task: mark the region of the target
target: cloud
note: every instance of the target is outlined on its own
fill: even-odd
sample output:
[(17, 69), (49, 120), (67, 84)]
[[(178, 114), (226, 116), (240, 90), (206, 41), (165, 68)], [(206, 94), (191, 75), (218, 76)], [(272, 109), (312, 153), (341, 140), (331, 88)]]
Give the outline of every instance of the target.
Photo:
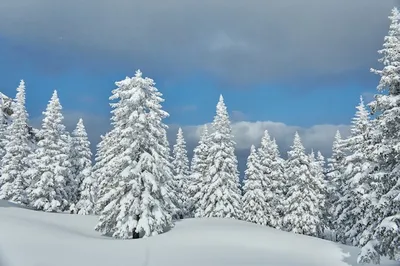
[(235, 122), (239, 121), (243, 121), (247, 119), (248, 118), (246, 114), (241, 111), (236, 110), (232, 110), (231, 112), (230, 119)]
[[(371, 0), (338, 0), (334, 1), (308, 0), (267, 1), (263, 0), (244, 1), (234, 0), (215, 0), (193, 1), (178, 0), (162, 1), (117, 0), (113, 1), (99, 0), (74, 0), (66, 1), (40, 0), (1, 0), (0, 5), (0, 35), (4, 38), (22, 44), (41, 47), (61, 53), (68, 52), (78, 58), (86, 55), (89, 60), (83, 60), (82, 65), (96, 57), (97, 63), (109, 66), (111, 57), (115, 60), (115, 66), (123, 66), (128, 69), (140, 67), (148, 73), (181, 76), (193, 71), (201, 71), (225, 82), (246, 85), (276, 80), (296, 82), (296, 77), (335, 75), (346, 72), (363, 69), (367, 72), (370, 67), (376, 65), (377, 50), (382, 46), (383, 37), (388, 31), (388, 16), (396, 1), (390, 0), (381, 1)], [(65, 64), (54, 60), (53, 64)]]

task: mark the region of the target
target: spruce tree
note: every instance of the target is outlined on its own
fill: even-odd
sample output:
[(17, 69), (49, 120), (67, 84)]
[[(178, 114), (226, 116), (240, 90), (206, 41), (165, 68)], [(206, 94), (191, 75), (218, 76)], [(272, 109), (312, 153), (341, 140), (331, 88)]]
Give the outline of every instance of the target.
[(327, 171), (327, 195), (326, 208), (328, 211), (328, 219), (329, 223), (327, 224), (331, 230), (335, 230), (334, 220), (338, 218), (334, 215), (336, 214), (335, 207), (338, 206), (337, 202), (343, 197), (345, 188), (345, 181), (343, 177), (344, 168), (343, 167), (345, 155), (342, 145), (342, 140), (341, 135), (339, 130), (337, 130), (333, 143), (332, 148), (332, 154), (330, 158), (328, 158)]
[(380, 70), (372, 69), (373, 72), (381, 77), (379, 84), (377, 88), (378, 92), (374, 100), (370, 105), (372, 112), (376, 117), (371, 135), (373, 137), (371, 154), (376, 164), (370, 176), (371, 180), (371, 188), (372, 192), (369, 196), (372, 202), (371, 207), (371, 213), (367, 212), (367, 223), (369, 226), (364, 233), (363, 241), (370, 239), (364, 246), (358, 260), (361, 263), (367, 263), (372, 262), (379, 263), (381, 256), (387, 256), (393, 260), (400, 251), (399, 243), (400, 235), (399, 227), (400, 223), (399, 215), (400, 213), (400, 183), (399, 179), (400, 173), (400, 166), (399, 162), (400, 152), (399, 146), (400, 140), (400, 101), (398, 100), (400, 96), (400, 75), (399, 71), (400, 63), (400, 14), (398, 8), (393, 8), (392, 12), (389, 18), (391, 21), (389, 32), (384, 41), (383, 49), (378, 52), (383, 56), (380, 60), (383, 64), (383, 69)]
[(169, 193), (167, 184), (172, 176), (170, 172), (170, 163), (168, 159), (169, 149), (166, 139), (166, 126), (162, 120), (169, 115), (161, 108), (162, 95), (155, 86), (153, 79), (142, 77), (142, 73), (138, 70), (133, 78), (127, 78), (121, 82), (116, 82), (117, 88), (113, 90), (110, 100), (118, 100), (112, 104), (112, 115), (113, 127), (111, 135), (118, 140), (114, 145), (113, 149), (118, 152), (117, 156), (107, 163), (106, 167), (113, 167), (114, 173), (109, 179), (106, 192), (99, 200), (99, 205), (104, 207), (101, 211), (96, 230), (104, 234), (110, 234), (116, 238), (136, 238), (147, 237), (164, 232), (173, 226), (170, 205)]
[(58, 96), (57, 91), (54, 91), (45, 112), (43, 112), (44, 117), (42, 123), (41, 133), (43, 137), (37, 144), (37, 148), (34, 155), (32, 156), (33, 160), (32, 167), (27, 173), (33, 182), (29, 190), (29, 198), (31, 207), (48, 212), (60, 212), (68, 209), (70, 205), (70, 189), (67, 184), (71, 178), (70, 169), (64, 165), (69, 158), (69, 153), (68, 144), (65, 139), (65, 126), (62, 124), (63, 120), (63, 116), (61, 112), (62, 108)]
[(371, 123), (368, 112), (365, 107), (362, 97), (360, 97), (360, 102), (357, 107), (357, 111), (352, 121), (351, 136), (344, 141), (343, 145), (350, 154), (345, 157), (343, 178), (345, 181), (344, 188), (339, 189), (344, 191), (343, 195), (336, 203), (337, 218), (334, 223), (337, 230), (337, 240), (345, 244), (359, 246), (362, 233), (365, 229), (365, 225), (363, 219), (367, 210), (370, 206), (370, 199), (366, 196), (370, 191), (370, 180), (369, 176), (373, 167), (369, 154), (370, 133)]
[[(101, 137), (101, 141), (97, 145), (97, 150), (95, 158), (95, 163), (92, 170), (92, 176), (94, 181), (97, 185), (96, 194), (96, 199), (103, 198), (112, 188), (110, 185), (112, 182), (114, 175), (114, 171), (113, 162), (116, 158), (118, 154), (117, 147), (117, 139), (112, 135), (116, 132), (111, 131), (102, 136)], [(95, 213), (98, 214), (106, 207), (109, 201), (103, 201), (101, 205), (100, 202), (96, 201), (95, 208)]]
[(266, 212), (266, 201), (263, 189), (263, 176), (262, 172), (260, 168), (260, 160), (256, 151), (256, 150), (253, 144), (250, 150), (250, 154), (247, 160), (247, 168), (245, 172), (243, 191), (244, 194), (242, 198), (243, 206), (243, 220), (254, 223), (262, 225), (267, 225), (268, 221), (266, 216), (270, 214)]
[(22, 204), (27, 204), (28, 200), (26, 190), (30, 184), (30, 180), (23, 174), (30, 168), (29, 156), (32, 151), (32, 147), (30, 146), (28, 126), (28, 114), (25, 107), (25, 84), (22, 79), (17, 90), (17, 91), (13, 113), (11, 117), (12, 121), (5, 134), (6, 142), (5, 149), (5, 153), (1, 161), (1, 166), (0, 191), (0, 198)]
[(200, 189), (209, 181), (207, 174), (209, 165), (208, 164), (207, 159), (210, 146), (208, 129), (207, 125), (205, 125), (198, 144), (194, 151), (193, 157), (191, 163), (191, 171), (189, 187), (189, 197), (190, 199), (187, 204), (187, 208), (190, 216), (193, 217), (203, 217), (200, 206), (200, 202), (204, 197), (203, 193), (207, 192)]
[(278, 228), (280, 227), (284, 209), (282, 202), (286, 188), (286, 185), (284, 179), (284, 161), (280, 157), (279, 151), (275, 139), (271, 140), (269, 132), (265, 130), (258, 153), (260, 160), (260, 169), (262, 173), (262, 190), (264, 194), (265, 204), (265, 213), (267, 221), (267, 225), (271, 227)]
[(94, 208), (96, 200), (96, 193), (97, 185), (96, 181), (93, 177), (92, 172), (92, 164), (91, 159), (92, 153), (90, 149), (90, 144), (86, 130), (82, 119), (79, 120), (75, 129), (72, 133), (72, 144), (73, 142), (72, 150), (71, 163), (73, 166), (74, 181), (75, 179), (79, 185), (78, 196), (78, 201), (74, 207), (74, 211), (79, 214), (85, 215), (94, 213)]
[(241, 194), (239, 180), (239, 173), (237, 167), (237, 159), (235, 155), (235, 143), (233, 140), (232, 131), (227, 110), (221, 94), (216, 110), (216, 115), (212, 124), (213, 130), (209, 137), (210, 145), (207, 162), (209, 166), (207, 173), (207, 180), (201, 190), (203, 197), (200, 201), (201, 214), (206, 217), (234, 218), (239, 219), (242, 215)]
[(313, 176), (313, 166), (309, 156), (305, 154), (305, 150), (301, 142), (300, 136), (296, 132), (291, 150), (288, 153), (288, 158), (286, 164), (286, 180), (288, 180), (288, 188), (285, 201), (284, 200), (285, 208), (283, 222), (282, 226), (286, 231), (318, 237), (322, 235), (323, 229), (321, 203), (323, 196), (319, 193), (322, 189), (322, 185), (319, 179)]
[(189, 178), (190, 174), (189, 167), (189, 160), (187, 155), (186, 144), (183, 134), (183, 130), (179, 127), (177, 135), (176, 143), (173, 148), (173, 158), (172, 163), (174, 174), (174, 178), (172, 179), (174, 186), (177, 190), (178, 203), (179, 209), (181, 210), (180, 217), (181, 218), (188, 215), (186, 208), (189, 196), (188, 192), (189, 188)]

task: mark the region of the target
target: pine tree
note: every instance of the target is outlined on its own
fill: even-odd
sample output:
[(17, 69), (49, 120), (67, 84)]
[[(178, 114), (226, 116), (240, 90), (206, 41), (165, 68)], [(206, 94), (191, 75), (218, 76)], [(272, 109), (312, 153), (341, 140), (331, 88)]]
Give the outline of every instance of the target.
[(200, 206), (200, 202), (204, 197), (203, 193), (207, 192), (200, 189), (207, 183), (208, 178), (207, 174), (209, 165), (207, 164), (207, 160), (210, 146), (208, 129), (207, 125), (205, 125), (197, 147), (194, 150), (193, 157), (191, 163), (191, 174), (190, 178), (189, 191), (190, 199), (188, 202), (187, 207), (190, 217), (203, 217)]
[(207, 163), (209, 166), (207, 174), (208, 179), (202, 188), (200, 193), (204, 195), (200, 203), (201, 213), (206, 217), (234, 218), (239, 219), (242, 215), (241, 194), (239, 180), (239, 174), (237, 168), (237, 159), (235, 155), (235, 143), (231, 131), (232, 131), (227, 110), (221, 94), (217, 107), (216, 115), (213, 122), (213, 131), (210, 135), (210, 144), (209, 153), (207, 159)]
[(43, 137), (37, 144), (37, 148), (33, 156), (33, 161), (32, 168), (26, 173), (33, 182), (29, 190), (29, 196), (30, 204), (33, 208), (49, 212), (57, 212), (66, 210), (69, 208), (71, 196), (69, 195), (70, 189), (67, 185), (71, 178), (70, 170), (65, 163), (69, 158), (69, 148), (65, 138), (65, 126), (62, 124), (63, 120), (63, 116), (61, 112), (62, 108), (58, 96), (57, 91), (54, 91), (45, 112), (43, 112), (44, 117), (42, 123), (41, 133)]
[(4, 156), (6, 153), (7, 136), (8, 124), (5, 115), (3, 114), (2, 107), (0, 110), (0, 189), (1, 187), (1, 165), (1, 161)]
[(383, 55), (380, 61), (384, 65), (382, 70), (372, 69), (372, 72), (382, 77), (377, 88), (378, 92), (374, 100), (370, 105), (373, 113), (377, 115), (373, 126), (372, 135), (373, 139), (372, 143), (373, 149), (370, 153), (373, 157), (373, 159), (376, 164), (370, 177), (372, 181), (371, 186), (372, 193), (369, 196), (372, 202), (372, 207), (367, 214), (367, 223), (369, 226), (364, 233), (364, 243), (369, 235), (371, 239), (364, 246), (358, 260), (361, 263), (367, 263), (372, 262), (379, 263), (380, 256), (387, 256), (393, 260), (400, 251), (399, 243), (400, 235), (399, 227), (400, 223), (399, 215), (400, 213), (400, 165), (398, 159), (400, 155), (399, 142), (400, 144), (400, 101), (398, 100), (400, 96), (400, 75), (399, 71), (400, 63), (400, 14), (398, 8), (393, 8), (391, 15), (389, 17), (391, 21), (389, 32), (385, 39), (382, 50), (378, 52)]
[(339, 217), (335, 217), (335, 208), (339, 199), (343, 198), (345, 191), (345, 181), (343, 178), (343, 173), (344, 171), (343, 166), (345, 157), (345, 153), (342, 146), (342, 139), (339, 130), (335, 133), (335, 137), (332, 148), (332, 154), (331, 158), (328, 158), (327, 173), (327, 194), (326, 208), (328, 211), (328, 215), (327, 220), (329, 221), (328, 225), (331, 230), (336, 230), (333, 221)]
[(362, 234), (365, 229), (365, 225), (363, 222), (366, 210), (369, 208), (370, 202), (366, 196), (370, 190), (370, 186), (369, 175), (373, 166), (369, 157), (369, 150), (368, 146), (370, 141), (370, 121), (369, 114), (365, 107), (362, 97), (360, 97), (360, 103), (357, 107), (357, 111), (352, 122), (351, 135), (343, 144), (349, 154), (345, 159), (344, 166), (345, 170), (342, 177), (345, 181), (344, 188), (339, 188), (340, 191), (344, 191), (343, 195), (337, 202), (335, 207), (337, 220), (334, 223), (337, 230), (337, 237), (340, 242), (351, 245), (358, 246)]
[(260, 161), (255, 148), (253, 144), (250, 150), (250, 154), (247, 160), (247, 168), (245, 172), (245, 176), (243, 190), (244, 194), (242, 198), (243, 204), (243, 219), (246, 221), (262, 225), (267, 225), (268, 221), (267, 219), (266, 206), (267, 202), (264, 195), (263, 186), (263, 174), (260, 168)]
[(73, 166), (74, 181), (75, 179), (79, 185), (78, 198), (79, 200), (74, 207), (74, 211), (79, 214), (85, 215), (94, 213), (94, 208), (96, 200), (96, 193), (97, 185), (96, 181), (93, 177), (92, 172), (92, 165), (91, 158), (92, 154), (90, 148), (90, 144), (84, 124), (82, 119), (79, 119), (76, 128), (72, 133), (72, 157), (71, 163)]
[(183, 134), (183, 130), (179, 127), (177, 135), (176, 143), (173, 148), (173, 157), (172, 164), (174, 172), (174, 178), (172, 179), (174, 186), (177, 190), (178, 202), (179, 209), (181, 210), (180, 217), (181, 218), (188, 215), (186, 208), (189, 196), (188, 192), (189, 188), (189, 178), (190, 174), (189, 167), (189, 160), (187, 155), (186, 144)]
[(6, 138), (5, 153), (1, 161), (1, 166), (2, 174), (0, 180), (0, 199), (10, 200), (17, 203), (24, 204), (28, 203), (26, 192), (27, 187), (30, 185), (30, 180), (24, 176), (25, 171), (30, 167), (29, 156), (32, 151), (29, 140), (28, 121), (28, 114), (25, 108), (25, 84), (22, 79), (17, 90), (14, 111), (11, 117), (12, 121), (6, 132)]
[(294, 139), (293, 145), (288, 153), (288, 158), (286, 164), (286, 180), (288, 180), (288, 189), (285, 201), (285, 216), (283, 220), (283, 227), (286, 231), (313, 236), (322, 236), (323, 226), (321, 206), (321, 201), (322, 197), (320, 193), (322, 186), (319, 179), (312, 175), (312, 163), (309, 156), (305, 154), (305, 150), (301, 142), (300, 137), (296, 131)]
[[(97, 185), (96, 194), (96, 199), (104, 198), (105, 195), (110, 191), (112, 187), (110, 185), (113, 181), (115, 170), (113, 166), (113, 162), (116, 158), (118, 154), (117, 147), (117, 139), (112, 135), (116, 133), (111, 131), (101, 137), (101, 141), (97, 145), (97, 150), (95, 158), (95, 163), (92, 170), (92, 176), (94, 181)], [(101, 205), (100, 202), (96, 201), (95, 208), (95, 213), (98, 214), (108, 205), (109, 201), (103, 201)]]
[(171, 214), (169, 194), (167, 183), (172, 176), (169, 171), (170, 167), (168, 160), (169, 148), (166, 139), (166, 127), (162, 121), (169, 114), (162, 110), (161, 103), (163, 102), (162, 95), (156, 88), (152, 79), (142, 77), (142, 73), (138, 70), (133, 78), (127, 78), (121, 82), (116, 82), (117, 88), (113, 90), (110, 99), (118, 102), (112, 103), (113, 127), (111, 135), (118, 140), (113, 149), (118, 152), (117, 156), (107, 163), (106, 167), (111, 167), (115, 170), (110, 180), (107, 191), (99, 200), (99, 205), (103, 207), (96, 230), (104, 234), (111, 234), (116, 238), (134, 238), (147, 237), (161, 233), (173, 226)]
[(272, 227), (279, 228), (281, 224), (281, 220), (283, 216), (283, 209), (282, 201), (284, 197), (284, 193), (286, 189), (286, 185), (284, 179), (284, 161), (280, 157), (279, 151), (275, 139), (271, 140), (269, 132), (265, 130), (258, 153), (260, 160), (260, 169), (262, 173), (262, 191), (264, 192), (265, 206), (265, 213), (267, 221), (267, 225)]

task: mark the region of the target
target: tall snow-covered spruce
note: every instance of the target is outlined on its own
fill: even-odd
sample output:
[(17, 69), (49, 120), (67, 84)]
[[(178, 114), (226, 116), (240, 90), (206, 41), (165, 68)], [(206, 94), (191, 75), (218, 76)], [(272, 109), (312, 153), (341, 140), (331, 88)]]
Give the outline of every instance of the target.
[(99, 200), (99, 205), (104, 207), (101, 211), (99, 221), (95, 229), (104, 234), (108, 234), (114, 237), (123, 239), (147, 237), (162, 233), (173, 226), (171, 210), (171, 205), (167, 183), (172, 178), (170, 162), (168, 160), (169, 148), (166, 142), (166, 125), (161, 121), (169, 115), (162, 108), (161, 103), (164, 101), (153, 80), (142, 76), (142, 73), (138, 70), (133, 78), (128, 78), (116, 83), (117, 88), (113, 90), (110, 100), (118, 100), (112, 104), (112, 114), (113, 128), (110, 134), (119, 141), (114, 143), (113, 149), (118, 152), (115, 158), (108, 162), (113, 169), (113, 174), (109, 179), (108, 188)]
[(72, 133), (72, 150), (71, 161), (74, 179), (76, 180), (79, 185), (77, 199), (78, 197), (78, 201), (74, 207), (74, 212), (80, 214), (85, 215), (94, 213), (94, 209), (96, 201), (97, 183), (92, 174), (92, 164), (91, 159), (92, 153), (90, 149), (90, 144), (84, 124), (82, 119), (79, 120), (75, 129)]
[(387, 256), (393, 259), (400, 254), (400, 232), (399, 228), (400, 222), (400, 164), (399, 160), (400, 156), (400, 82), (400, 14), (398, 8), (393, 8), (392, 12), (389, 18), (391, 22), (388, 35), (385, 38), (382, 50), (378, 52), (383, 56), (380, 60), (383, 64), (383, 70), (378, 70), (372, 69), (372, 72), (382, 77), (377, 87), (378, 93), (375, 97), (375, 99), (370, 105), (372, 112), (377, 114), (371, 134), (373, 139), (373, 150), (369, 153), (373, 155), (373, 160), (377, 165), (369, 176), (372, 180), (370, 197), (373, 203), (371, 211), (372, 215), (367, 215), (366, 219), (369, 226), (364, 234), (364, 238), (369, 235), (371, 239), (365, 244), (359, 257), (358, 262), (363, 263), (379, 263), (381, 256)]
[(324, 196), (321, 192), (323, 189), (323, 185), (318, 176), (313, 175), (312, 162), (309, 155), (305, 154), (305, 149), (301, 142), (300, 137), (296, 131), (294, 139), (293, 145), (288, 153), (288, 158), (286, 164), (286, 169), (285, 173), (288, 184), (288, 188), (284, 204), (285, 204), (284, 216), (282, 224), (283, 229), (291, 232), (319, 237), (323, 234), (323, 215), (321, 206)]
[(245, 176), (243, 190), (243, 216), (242, 218), (246, 221), (262, 225), (267, 225), (268, 223), (267, 219), (266, 206), (267, 201), (266, 201), (263, 189), (263, 176), (262, 172), (260, 168), (260, 160), (254, 145), (252, 145), (250, 150), (250, 154), (247, 160), (247, 168), (245, 172)]
[(29, 198), (31, 207), (40, 210), (51, 212), (57, 212), (69, 209), (71, 199), (69, 183), (71, 179), (71, 174), (70, 170), (65, 163), (69, 158), (69, 143), (66, 143), (65, 134), (65, 126), (62, 124), (63, 120), (63, 116), (61, 112), (62, 108), (58, 96), (57, 91), (54, 91), (45, 112), (43, 112), (44, 117), (42, 123), (41, 134), (42, 138), (37, 144), (37, 148), (32, 158), (32, 166), (26, 174), (32, 181), (32, 185), (29, 189)]
[(239, 219), (242, 217), (242, 207), (240, 186), (239, 179), (239, 173), (237, 167), (237, 159), (235, 155), (235, 143), (233, 139), (232, 131), (227, 110), (221, 94), (216, 110), (216, 114), (212, 126), (212, 131), (209, 137), (209, 152), (207, 158), (207, 164), (209, 167), (207, 173), (207, 179), (203, 185), (200, 192), (203, 196), (200, 201), (200, 211), (204, 217), (234, 218)]
[(13, 111), (11, 124), (5, 133), (6, 142), (5, 149), (5, 153), (1, 161), (0, 194), (0, 199), (4, 199), (23, 204), (28, 204), (28, 200), (26, 190), (30, 184), (30, 180), (23, 174), (30, 168), (29, 157), (32, 151), (29, 140), (28, 121), (28, 114), (25, 107), (25, 84), (22, 79), (17, 90), (14, 110)]
[(210, 145), (209, 144), (209, 136), (208, 127), (206, 124), (204, 127), (198, 144), (194, 151), (193, 157), (191, 163), (191, 172), (189, 184), (189, 199), (187, 205), (188, 212), (191, 217), (203, 217), (202, 210), (200, 204), (202, 198), (204, 198), (203, 193), (207, 192), (201, 190), (202, 186), (207, 183), (208, 178), (207, 174), (209, 165), (207, 163), (208, 154)]
[(186, 142), (184, 138), (183, 131), (179, 127), (177, 135), (176, 143), (173, 148), (173, 159), (172, 164), (174, 173), (174, 177), (171, 181), (175, 184), (173, 186), (176, 190), (180, 212), (180, 219), (188, 215), (187, 207), (189, 195), (189, 178), (190, 174), (189, 167), (189, 161), (186, 148)]
[(344, 193), (345, 185), (345, 181), (343, 177), (343, 166), (345, 157), (345, 153), (342, 146), (343, 141), (339, 129), (335, 135), (332, 147), (332, 153), (331, 157), (327, 159), (328, 164), (327, 165), (327, 195), (326, 206), (328, 213), (328, 227), (332, 230), (336, 229), (334, 225), (334, 220), (337, 219), (336, 214), (335, 208), (339, 200), (343, 197)]
[(258, 154), (260, 162), (260, 169), (262, 173), (262, 190), (264, 194), (265, 206), (266, 224), (271, 227), (277, 228), (281, 226), (284, 208), (282, 204), (284, 198), (284, 194), (286, 190), (286, 184), (284, 174), (284, 160), (280, 156), (278, 148), (275, 139), (271, 139), (269, 133), (266, 129), (261, 140), (261, 145), (258, 150)]
[(369, 114), (364, 104), (362, 97), (360, 97), (360, 101), (354, 118), (353, 118), (350, 137), (343, 141), (343, 145), (349, 154), (345, 158), (343, 167), (344, 167), (343, 177), (345, 184), (342, 197), (336, 203), (336, 211), (337, 219), (334, 221), (337, 232), (337, 237), (340, 242), (356, 246), (360, 245), (361, 236), (366, 227), (363, 219), (367, 210), (370, 206), (370, 198), (366, 196), (370, 191), (370, 185), (369, 176), (373, 167), (370, 158), (370, 150), (368, 146), (370, 142), (370, 122)]

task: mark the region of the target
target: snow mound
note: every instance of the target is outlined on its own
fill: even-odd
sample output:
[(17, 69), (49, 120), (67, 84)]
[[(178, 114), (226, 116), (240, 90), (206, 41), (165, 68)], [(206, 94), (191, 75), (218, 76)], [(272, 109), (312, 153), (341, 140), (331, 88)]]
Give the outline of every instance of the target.
[[(310, 237), (284, 232), (270, 228), (240, 221), (225, 219), (189, 219), (178, 222), (173, 230), (167, 233), (146, 239), (128, 240), (116, 240), (102, 236), (93, 229), (97, 222), (97, 216), (85, 216), (55, 213), (46, 213), (25, 209), (0, 200), (0, 265), (9, 266), (93, 266), (161, 266), (235, 266), (340, 266), (357, 265), (356, 261), (359, 249), (341, 245), (331, 242)], [(397, 265), (393, 262), (382, 260), (382, 266)]]

